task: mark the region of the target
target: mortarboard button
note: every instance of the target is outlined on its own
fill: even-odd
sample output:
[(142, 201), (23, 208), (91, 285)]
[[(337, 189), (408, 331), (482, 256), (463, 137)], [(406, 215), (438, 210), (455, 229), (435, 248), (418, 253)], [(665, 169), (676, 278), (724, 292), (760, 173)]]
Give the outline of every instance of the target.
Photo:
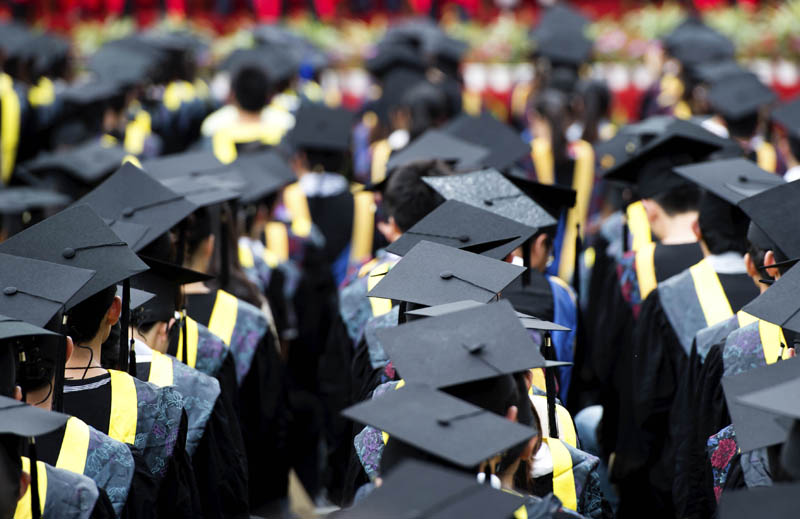
[(135, 213), (134, 209), (130, 207), (127, 207), (123, 209), (121, 215), (127, 218), (128, 218), (132, 217)]
[(453, 273), (449, 271), (444, 271), (440, 273), (440, 277), (443, 279), (447, 280), (453, 278)]
[(75, 257), (76, 253), (75, 249), (71, 248), (64, 248), (62, 252), (62, 256), (66, 259), (71, 259)]
[(5, 287), (3, 291), (6, 296), (12, 296), (16, 294), (18, 290), (16, 287), (10, 286), (9, 287)]
[(485, 205), (490, 207), (494, 205), (494, 203), (493, 201), (489, 199), (486, 199), (483, 201), (484, 205)]

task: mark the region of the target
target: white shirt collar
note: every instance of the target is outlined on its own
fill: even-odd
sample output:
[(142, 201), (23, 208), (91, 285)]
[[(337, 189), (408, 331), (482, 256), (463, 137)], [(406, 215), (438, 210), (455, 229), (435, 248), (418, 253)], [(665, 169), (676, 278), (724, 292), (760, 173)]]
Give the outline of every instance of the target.
[(788, 169), (783, 177), (786, 182), (792, 182), (800, 179), (800, 165)]
[(152, 349), (145, 343), (138, 339), (134, 339), (134, 349), (136, 356), (137, 363), (144, 362), (149, 362), (152, 358)]
[(716, 273), (721, 274), (742, 274), (747, 273), (743, 255), (733, 251), (729, 251), (719, 255), (710, 255), (706, 258)]

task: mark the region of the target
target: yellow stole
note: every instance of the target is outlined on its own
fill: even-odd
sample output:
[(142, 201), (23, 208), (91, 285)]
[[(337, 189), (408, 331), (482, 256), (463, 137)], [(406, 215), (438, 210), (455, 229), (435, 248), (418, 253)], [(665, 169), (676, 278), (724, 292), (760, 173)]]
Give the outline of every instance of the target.
[(18, 144), (19, 140), (21, 111), (20, 102), (16, 92), (13, 87), (13, 80), (6, 73), (0, 73), (0, 106), (2, 106), (2, 113), (0, 117), (0, 178), (3, 184), (8, 184), (14, 169)]
[[(38, 491), (39, 495), (40, 511), (43, 516), (45, 507), (47, 490), (47, 470), (45, 465), (42, 461), (37, 461)], [(29, 485), (23, 497), (18, 501), (14, 516), (14, 519), (32, 519), (31, 485)], [(22, 471), (30, 473), (30, 459), (25, 456), (21, 457), (22, 465)]]
[(572, 467), (572, 458), (566, 446), (561, 440), (552, 438), (543, 438), (543, 441), (547, 443), (550, 449), (553, 463), (553, 472), (552, 476), (553, 484), (553, 493), (562, 501), (562, 507), (577, 511), (577, 496)]
[(109, 370), (111, 386), (111, 408), (108, 435), (112, 438), (127, 444), (134, 445), (136, 437), (138, 402), (134, 379), (126, 373), (115, 370)]
[(703, 259), (689, 269), (700, 305), (703, 311), (707, 326), (711, 326), (727, 319), (733, 316), (733, 312), (718, 276), (707, 259)]

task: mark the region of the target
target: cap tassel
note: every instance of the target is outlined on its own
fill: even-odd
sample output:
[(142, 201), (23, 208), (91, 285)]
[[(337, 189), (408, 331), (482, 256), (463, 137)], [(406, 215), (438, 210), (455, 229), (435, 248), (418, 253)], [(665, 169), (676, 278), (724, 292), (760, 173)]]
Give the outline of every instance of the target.
[(128, 278), (123, 281), (122, 302), (121, 324), (120, 337), (120, 347), (119, 360), (120, 364), (119, 369), (127, 372), (129, 367), (128, 332), (129, 334), (130, 282)]
[(35, 438), (31, 437), (29, 441), (29, 450), (28, 455), (30, 461), (31, 481), (30, 489), (31, 503), (31, 515), (33, 519), (41, 519), (41, 506), (39, 496), (38, 460), (35, 443)]
[(226, 289), (230, 280), (230, 270), (231, 266), (229, 241), (228, 222), (227, 214), (223, 211), (220, 217), (220, 236), (221, 272), (219, 278), (220, 286), (222, 289)]
[[(546, 393), (548, 413), (548, 423), (549, 437), (554, 438), (559, 437), (556, 415), (556, 405), (555, 401), (556, 385), (555, 374), (552, 368), (544, 368), (545, 374)], [(542, 353), (546, 360), (554, 360), (552, 357), (552, 341), (550, 332), (546, 331), (544, 335), (544, 350)]]
[(580, 257), (583, 249), (581, 235), (581, 226), (579, 222), (576, 225), (575, 252), (573, 270), (573, 285), (576, 295), (576, 300), (580, 301)]
[(63, 412), (63, 396), (64, 378), (66, 359), (66, 339), (67, 333), (65, 316), (62, 316), (61, 323), (61, 331), (64, 343), (64, 348), (57, 348), (55, 362), (56, 367), (54, 377), (52, 403), (52, 409), (57, 412)]
[(188, 339), (187, 322), (187, 318), (185, 308), (182, 312), (181, 324), (182, 330), (182, 349), (181, 362), (188, 366)]
[(136, 377), (137, 375), (137, 367), (134, 341), (131, 337), (129, 347), (129, 361), (128, 372), (131, 376)]

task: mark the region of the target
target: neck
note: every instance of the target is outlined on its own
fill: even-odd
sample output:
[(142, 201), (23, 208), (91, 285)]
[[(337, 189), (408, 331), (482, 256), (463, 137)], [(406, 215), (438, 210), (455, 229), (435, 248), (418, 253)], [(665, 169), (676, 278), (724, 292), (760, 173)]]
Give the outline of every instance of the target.
[(787, 169), (790, 169), (796, 167), (800, 165), (800, 161), (791, 154), (786, 154), (785, 156), (786, 166), (787, 164)]
[(200, 258), (199, 255), (192, 256), (188, 261), (184, 263), (184, 267), (188, 268), (197, 272), (206, 273), (208, 272), (208, 268), (210, 263), (210, 259), (206, 258)]
[(697, 240), (692, 228), (693, 223), (697, 220), (698, 213), (694, 211), (671, 216), (667, 216), (658, 224), (654, 224), (654, 232), (659, 238), (661, 243), (665, 245), (677, 245), (682, 244), (695, 243)]
[(210, 289), (202, 282), (196, 282), (182, 286), (185, 294), (202, 294), (209, 293)]
[(261, 121), (261, 113), (248, 112), (238, 108), (238, 115), (239, 123), (249, 124), (260, 123)]
[(52, 410), (52, 402), (53, 394), (50, 385), (30, 391), (25, 395), (25, 399), (26, 403), (47, 411)]
[(72, 354), (66, 363), (65, 379), (78, 379), (83, 378), (84, 374), (83, 370), (89, 367), (86, 376), (96, 376), (107, 372), (101, 365), (101, 359), (102, 341), (99, 334), (90, 341), (78, 344), (74, 348)]

